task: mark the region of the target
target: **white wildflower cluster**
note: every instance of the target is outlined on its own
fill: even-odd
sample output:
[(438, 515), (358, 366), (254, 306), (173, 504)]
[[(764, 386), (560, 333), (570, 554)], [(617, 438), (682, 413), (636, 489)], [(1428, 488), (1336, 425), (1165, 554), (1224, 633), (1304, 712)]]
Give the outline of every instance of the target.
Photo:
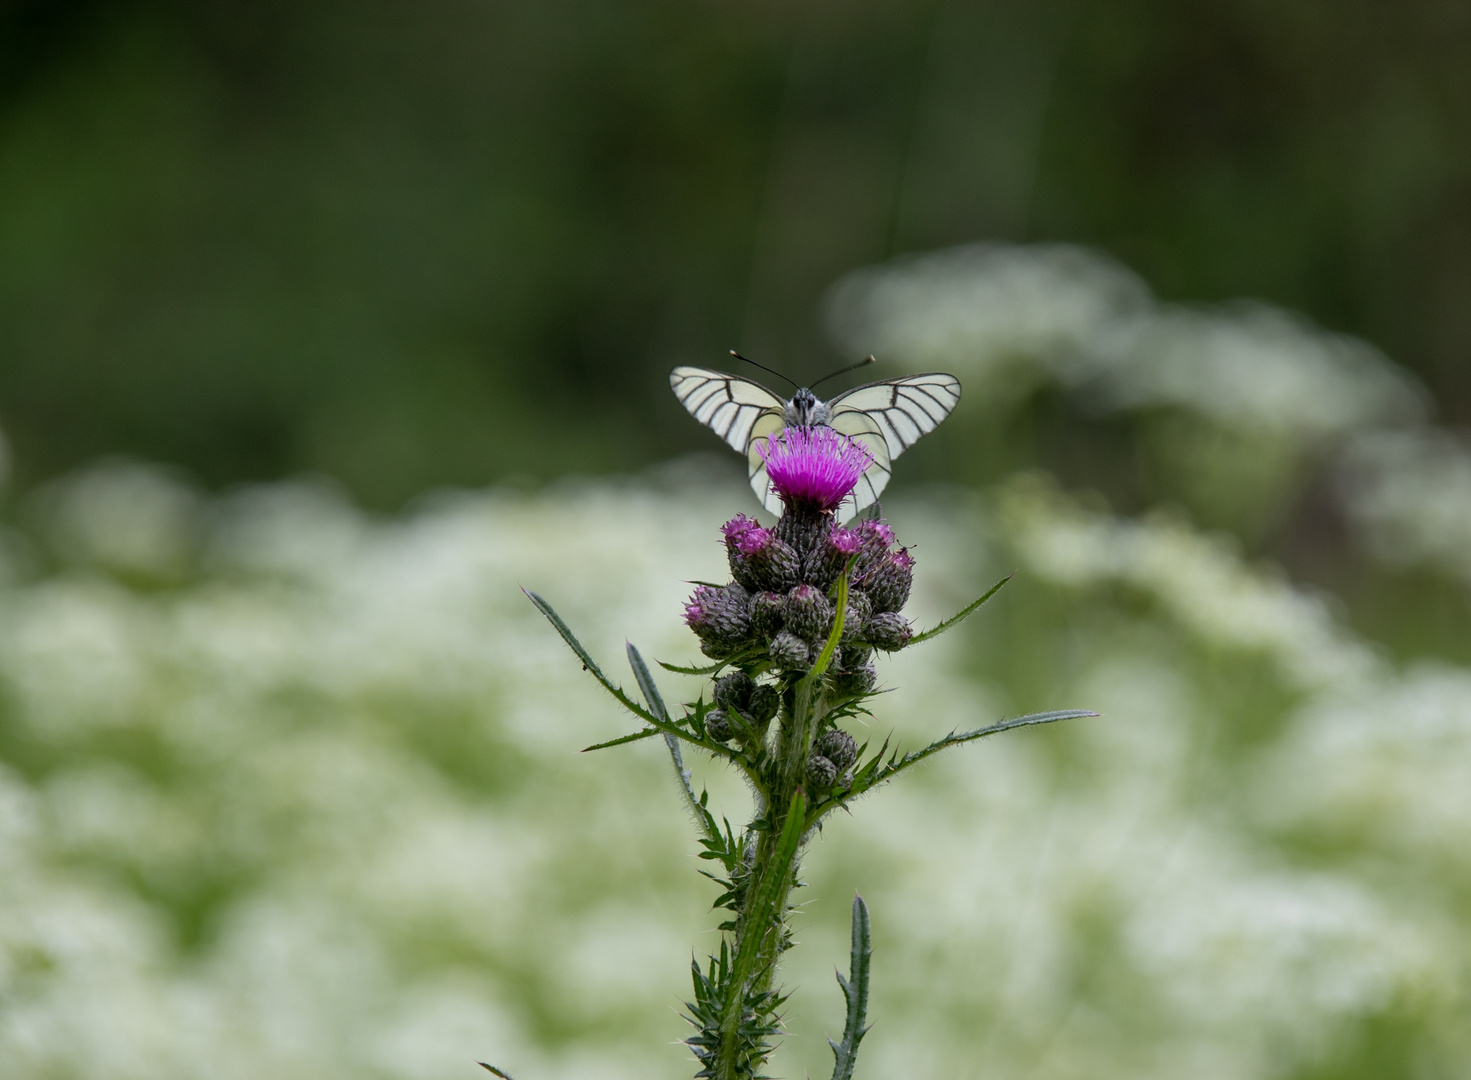
[(1463, 433), (1423, 428), (1368, 432), (1354, 439), (1345, 449), (1336, 469), (1340, 501), (1372, 552), (1390, 565), (1428, 567), (1471, 586), (1471, 443)]
[[(398, 520), (371, 521), (325, 485), (281, 484), (214, 501), (187, 492), (128, 500), (122, 493), (171, 489), (166, 476), (110, 466), (51, 493), (59, 569), (8, 585), (0, 610), (0, 1073), (17, 1080), (100, 1074), (125, 1080), (478, 1076), (477, 1057), (533, 1079), (688, 1076), (675, 1007), (686, 993), (690, 941), (715, 941), (697, 913), (711, 900), (657, 740), (583, 756), (576, 749), (622, 732), (619, 710), (576, 667), (517, 585), (544, 591), (612, 671), (626, 632), (649, 656), (696, 661), (679, 615), (688, 580), (714, 578), (724, 558), (717, 526), (744, 494), (741, 484), (577, 484), (532, 496), (493, 492), (439, 496)], [(923, 626), (1014, 566), (1022, 576), (942, 647), (898, 653), (884, 676), (905, 692), (880, 701), (869, 732), (912, 746), (942, 732), (1050, 704), (1100, 707), (1107, 716), (988, 742), (918, 770), (825, 831), (804, 868), (814, 896), (786, 982), (800, 986), (775, 1074), (824, 1070), (821, 1030), (841, 1027), (831, 967), (844, 959), (852, 890), (868, 898), (876, 928), (875, 1030), (864, 1045), (874, 1076), (1276, 1077), (1352, 1052), (1365, 1028), (1406, 1002), (1419, 1002), (1423, 1053), (1456, 1051), (1471, 966), (1444, 873), (1463, 872), (1471, 750), (1471, 674), (1457, 670), (1397, 677), (1327, 606), (1172, 520), (1116, 520), (1028, 480), (989, 497), (887, 507), (925, 556), (912, 603)], [(1336, 853), (1303, 869), (1290, 844), (1328, 831)], [(705, 767), (715, 804), (742, 797), (732, 776)], [(133, 522), (120, 549), (107, 544), (118, 514)], [(665, 676), (672, 700), (694, 687)]]
[(1226, 427), (1282, 433), (1303, 444), (1375, 423), (1415, 419), (1423, 412), (1423, 393), (1413, 379), (1364, 342), (1345, 336), (1326, 334), (1287, 312), (1254, 303), (1207, 311), (1156, 302), (1139, 278), (1102, 255), (1072, 246), (983, 244), (937, 252), (851, 275), (835, 287), (828, 307), (835, 338), (854, 353), (873, 351), (921, 368), (943, 365), (960, 376), (972, 393), (990, 394), (996, 385), (1052, 381), (1087, 394), (1093, 408), (1177, 407)]

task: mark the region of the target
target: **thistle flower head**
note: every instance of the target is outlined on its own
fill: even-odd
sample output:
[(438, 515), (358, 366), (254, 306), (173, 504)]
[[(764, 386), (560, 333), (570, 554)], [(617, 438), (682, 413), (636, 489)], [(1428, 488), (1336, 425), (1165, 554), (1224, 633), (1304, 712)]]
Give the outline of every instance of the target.
[(721, 527), (721, 532), (725, 539), (728, 550), (749, 554), (752, 550), (759, 549), (769, 532), (754, 519), (744, 514), (739, 514)]
[(761, 441), (757, 447), (773, 488), (787, 506), (803, 506), (825, 511), (836, 509), (853, 489), (864, 472), (873, 462), (873, 455), (866, 447), (826, 426), (787, 428)]
[(850, 556), (859, 552), (863, 544), (863, 535), (858, 530), (836, 526), (829, 534), (827, 539), (834, 551), (844, 556)]
[(739, 515), (721, 527), (733, 577), (741, 585), (751, 591), (772, 589), (783, 590), (795, 583), (800, 575), (800, 560), (796, 552), (772, 530), (763, 527), (745, 515)]
[(888, 552), (895, 542), (895, 535), (891, 527), (881, 519), (868, 519), (859, 523), (852, 531), (858, 535), (861, 541), (860, 569), (871, 565)]
[(804, 561), (803, 572), (806, 581), (824, 589), (831, 586), (851, 558), (862, 550), (863, 538), (856, 530), (833, 526), (811, 550)]
[(748, 636), (750, 621), (750, 596), (740, 584), (733, 583), (723, 587), (700, 585), (685, 604), (685, 622), (701, 639), (702, 647), (708, 656), (726, 656)]
[(902, 548), (895, 552), (887, 552), (868, 568), (861, 578), (861, 585), (867, 591), (872, 602), (872, 610), (876, 612), (898, 612), (907, 602), (912, 585), (914, 560), (907, 550)]

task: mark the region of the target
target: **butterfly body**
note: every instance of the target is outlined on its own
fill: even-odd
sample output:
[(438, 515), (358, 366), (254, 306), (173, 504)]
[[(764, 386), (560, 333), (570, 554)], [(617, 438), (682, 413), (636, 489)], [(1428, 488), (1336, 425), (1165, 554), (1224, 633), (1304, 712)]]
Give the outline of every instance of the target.
[(786, 427), (807, 427), (827, 425), (832, 414), (828, 405), (820, 400), (809, 388), (798, 388), (792, 399), (783, 406), (783, 422)]
[(710, 369), (681, 366), (670, 372), (671, 387), (686, 410), (747, 458), (752, 488), (768, 510), (779, 515), (782, 504), (770, 485), (760, 451), (766, 439), (786, 428), (830, 427), (867, 448), (874, 460), (838, 512), (839, 519), (844, 521), (876, 501), (891, 475), (891, 461), (951, 413), (960, 398), (960, 385), (953, 375), (930, 373), (866, 384), (844, 392), (824, 403), (810, 388), (798, 388), (789, 401), (756, 382)]

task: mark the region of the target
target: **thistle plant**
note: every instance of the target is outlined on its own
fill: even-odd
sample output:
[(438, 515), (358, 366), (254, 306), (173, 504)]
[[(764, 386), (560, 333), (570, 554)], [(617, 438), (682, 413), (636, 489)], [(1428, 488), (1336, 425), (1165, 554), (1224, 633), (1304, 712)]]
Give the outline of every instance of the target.
[[(595, 751), (662, 735), (682, 794), (718, 894), (713, 906), (724, 913), (718, 954), (693, 963), (693, 997), (684, 1016), (694, 1031), (685, 1039), (698, 1063), (697, 1079), (738, 1080), (760, 1077), (781, 1029), (782, 992), (777, 982), (779, 962), (791, 943), (792, 896), (803, 850), (828, 816), (940, 751), (1019, 727), (1096, 714), (1079, 709), (1038, 713), (949, 734), (909, 754), (859, 741), (848, 728), (879, 691), (875, 655), (912, 647), (950, 629), (981, 607), (1010, 579), (1004, 578), (958, 614), (927, 631), (917, 633), (902, 612), (911, 590), (916, 562), (880, 517), (840, 525), (834, 514), (873, 460), (866, 446), (825, 426), (785, 428), (756, 447), (784, 510), (772, 528), (740, 513), (720, 528), (733, 579), (725, 584), (698, 584), (683, 615), (709, 665), (659, 664), (672, 672), (711, 678), (709, 693), (671, 713), (646, 662), (631, 642), (626, 653), (642, 702), (609, 678), (545, 598), (527, 593), (594, 678), (643, 725), (639, 730), (586, 749)], [(870, 954), (869, 914), (862, 897), (854, 897), (849, 974), (837, 976), (847, 1007), (841, 1040), (829, 1040), (835, 1059), (832, 1080), (850, 1080), (865, 1032)], [(682, 754), (689, 746), (740, 771), (753, 795), (752, 817), (739, 831), (709, 808), (708, 792), (696, 793)]]

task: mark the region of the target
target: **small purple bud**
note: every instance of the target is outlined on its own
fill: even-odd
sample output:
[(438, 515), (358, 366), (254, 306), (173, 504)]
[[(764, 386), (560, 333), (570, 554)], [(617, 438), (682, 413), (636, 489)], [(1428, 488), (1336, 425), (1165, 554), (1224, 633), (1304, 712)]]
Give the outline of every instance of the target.
[(770, 591), (763, 591), (755, 594), (752, 599), (751, 610), (751, 625), (753, 634), (763, 640), (768, 640), (776, 635), (783, 627), (784, 595)]
[(874, 612), (896, 612), (902, 609), (908, 598), (912, 586), (914, 560), (904, 548), (879, 560), (864, 576), (863, 584), (870, 595)]
[(804, 670), (810, 665), (812, 651), (806, 642), (788, 630), (783, 630), (774, 637), (769, 648), (769, 654), (772, 661), (780, 670)]
[(823, 591), (813, 586), (804, 584), (789, 590), (784, 603), (783, 614), (787, 630), (806, 641), (812, 643), (824, 641), (831, 630), (835, 611)]
[(852, 735), (835, 727), (823, 734), (817, 741), (816, 749), (819, 754), (831, 761), (839, 772), (845, 770), (857, 760), (857, 745)]
[(800, 560), (796, 552), (770, 530), (760, 526), (743, 514), (722, 527), (731, 568), (736, 581), (751, 591), (766, 589), (785, 590), (800, 579)]
[(757, 587), (751, 577), (747, 568), (746, 562), (739, 549), (740, 540), (752, 531), (765, 532), (756, 520), (744, 514), (739, 514), (723, 525), (721, 529), (733, 575), (739, 584), (751, 591), (755, 591)]
[(882, 612), (872, 616), (863, 628), (863, 639), (875, 647), (887, 652), (897, 651), (907, 645), (913, 633), (908, 621), (896, 612)]
[(750, 626), (750, 596), (739, 584), (733, 583), (722, 587), (700, 585), (685, 606), (685, 622), (701, 638), (703, 651), (712, 656), (727, 655), (748, 637)]
[(837, 778), (839, 770), (831, 760), (819, 754), (815, 754), (808, 759), (805, 772), (806, 785), (814, 791), (824, 791), (830, 788)]
[(891, 527), (881, 519), (868, 519), (859, 523), (854, 530), (859, 536), (861, 541), (861, 551), (857, 566), (858, 577), (865, 575), (888, 554), (895, 541), (895, 536)]
[(852, 556), (859, 553), (862, 547), (862, 538), (856, 530), (840, 527), (833, 529), (812, 548), (804, 562), (804, 580), (823, 589), (829, 588), (837, 578)]

